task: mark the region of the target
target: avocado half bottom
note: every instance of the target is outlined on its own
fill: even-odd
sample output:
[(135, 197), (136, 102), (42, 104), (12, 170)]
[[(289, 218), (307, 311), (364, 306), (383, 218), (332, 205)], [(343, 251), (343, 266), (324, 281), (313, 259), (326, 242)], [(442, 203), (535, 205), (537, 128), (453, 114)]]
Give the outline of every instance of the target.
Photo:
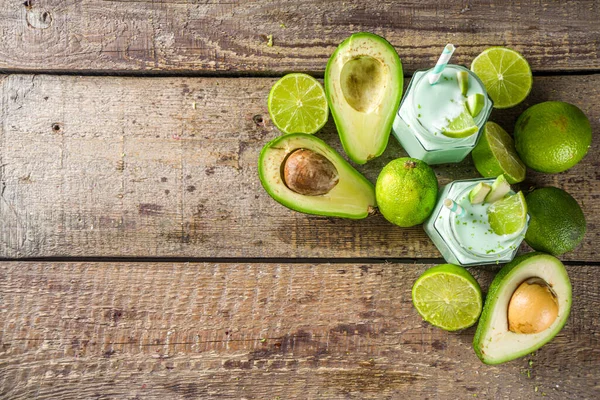
[[(297, 133), (281, 136), (271, 141), (264, 146), (259, 157), (259, 175), (262, 185), (272, 198), (290, 209), (309, 214), (357, 219), (365, 218), (375, 210), (376, 204), (374, 185), (357, 171), (332, 148), (321, 140), (310, 134)], [(283, 164), (291, 153), (298, 149), (307, 149), (326, 157), (335, 167), (339, 176), (339, 182), (326, 194), (314, 196), (300, 194), (287, 187), (282, 176)]]
[[(491, 283), (473, 341), (473, 346), (476, 354), (485, 364), (500, 364), (521, 357), (538, 349), (555, 337), (565, 324), (569, 315), (572, 301), (572, 291), (570, 281), (564, 265), (556, 257), (543, 253), (534, 252), (516, 257), (513, 261), (502, 268)], [(534, 277), (542, 278), (549, 285), (556, 294), (558, 305), (558, 314), (556, 319), (548, 328), (541, 332), (533, 334), (513, 333), (508, 328), (508, 318), (507, 314), (508, 306), (513, 294), (519, 285), (526, 280)]]
[(401, 61), (397, 53), (390, 43), (375, 34), (361, 32), (352, 35), (341, 43), (329, 59), (324, 76), (324, 86), (327, 98), (344, 150), (351, 160), (359, 164), (364, 164), (369, 160), (382, 154), (387, 145), (394, 119), (400, 104), (403, 90), (403, 71)]

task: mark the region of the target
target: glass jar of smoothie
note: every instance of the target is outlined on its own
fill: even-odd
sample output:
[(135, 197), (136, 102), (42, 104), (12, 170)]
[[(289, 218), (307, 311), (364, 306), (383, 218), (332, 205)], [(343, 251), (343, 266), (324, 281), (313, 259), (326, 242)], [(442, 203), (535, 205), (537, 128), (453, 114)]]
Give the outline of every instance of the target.
[[(482, 130), (491, 112), (493, 105), (482, 82), (475, 74), (463, 66), (448, 64), (444, 69), (437, 83), (430, 84), (428, 76), (432, 69), (415, 71), (402, 101), (393, 125), (393, 133), (406, 151), (411, 157), (420, 159), (429, 164), (454, 163), (462, 161), (476, 145)], [(484, 98), (483, 109), (473, 118), (479, 130), (470, 136), (462, 138), (454, 138), (447, 136), (442, 133), (443, 128), (448, 125), (448, 121), (460, 114), (464, 109), (467, 97), (480, 92)], [(458, 71), (466, 71), (468, 75), (468, 87), (467, 94), (463, 95), (456, 76)]]
[[(492, 231), (488, 222), (487, 211), (490, 204), (471, 204), (469, 200), (469, 192), (480, 182), (492, 184), (495, 179), (471, 179), (455, 181), (445, 186), (439, 195), (437, 203), (430, 217), (424, 224), (424, 229), (448, 263), (466, 266), (509, 262), (513, 259), (525, 235), (529, 221), (529, 214), (527, 218), (527, 223), (522, 231), (509, 235), (498, 235)], [(443, 205), (445, 199), (450, 199), (454, 201), (465, 210), (464, 215), (456, 214)]]

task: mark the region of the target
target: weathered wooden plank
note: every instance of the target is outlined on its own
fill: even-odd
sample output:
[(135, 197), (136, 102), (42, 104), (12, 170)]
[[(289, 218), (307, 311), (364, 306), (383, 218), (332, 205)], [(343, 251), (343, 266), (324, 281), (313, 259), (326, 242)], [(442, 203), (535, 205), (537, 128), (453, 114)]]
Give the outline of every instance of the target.
[[(440, 257), (421, 227), (404, 229), (391, 225), (381, 215), (358, 221), (309, 216), (288, 210), (271, 199), (262, 188), (257, 176), (257, 157), (264, 143), (279, 134), (269, 121), (265, 98), (275, 79), (228, 79), (35, 76), (8, 76), (3, 83), (1, 156), (0, 257), (72, 256), (285, 257)], [(550, 184), (565, 188), (582, 204), (590, 225), (582, 246), (565, 259), (598, 261), (597, 244), (600, 239), (600, 181), (599, 177), (600, 75), (538, 78), (526, 105), (548, 99), (564, 99), (580, 106), (590, 118), (595, 132), (592, 150), (581, 164), (560, 175), (530, 174), (525, 186)], [(469, 159), (463, 163), (435, 167), (441, 185), (457, 178), (478, 177)], [(385, 163), (405, 153), (392, 137), (385, 155), (358, 169), (374, 182)], [(509, 129), (525, 105), (508, 112), (494, 114), (494, 119)], [(334, 124), (330, 121), (318, 135), (341, 151)]]
[[(94, 0), (72, 1), (28, 0), (24, 2), (1, 0), (0, 5), (0, 69), (15, 71), (75, 71), (112, 72), (119, 71), (229, 73), (282, 73), (290, 70), (323, 73), (328, 58), (339, 43), (353, 32), (370, 31), (386, 37), (397, 49), (407, 71), (433, 66), (444, 44), (451, 42), (460, 47), (453, 60), (466, 64), (488, 46), (505, 45), (523, 51), (535, 71), (578, 70), (597, 70), (600, 66), (597, 22), (600, 17), (600, 6), (595, 0), (554, 2), (518, 1), (457, 2), (448, 0), (359, 2), (310, 0), (303, 2), (280, 0), (195, 2), (181, 1), (104, 1)], [(269, 34), (273, 39), (273, 47), (267, 46)]]
[[(530, 398), (543, 393), (558, 399), (597, 398), (600, 373), (600, 348), (597, 334), (600, 330), (600, 279), (594, 266), (568, 266), (574, 291), (572, 312), (563, 331), (536, 354), (498, 366), (484, 366), (470, 349), (474, 328), (456, 334), (442, 331), (422, 322), (410, 303), (411, 284), (429, 265), (415, 264), (247, 264), (129, 263), (5, 263), (0, 264), (0, 304), (2, 319), (0, 343), (0, 392), (4, 398), (18, 399), (41, 398), (174, 398), (365, 398), (440, 398)], [(485, 290), (494, 276), (493, 268), (470, 268)]]

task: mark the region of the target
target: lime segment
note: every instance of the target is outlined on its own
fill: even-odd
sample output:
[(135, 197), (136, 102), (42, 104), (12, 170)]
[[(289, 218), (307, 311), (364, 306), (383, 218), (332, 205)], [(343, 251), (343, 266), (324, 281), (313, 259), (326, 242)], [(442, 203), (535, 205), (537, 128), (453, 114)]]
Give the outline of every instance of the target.
[(414, 284), (412, 290), (412, 298), (413, 304), (422, 318), (433, 325), (448, 331), (454, 331), (466, 328), (473, 325), (478, 319), (482, 309), (482, 299), (481, 290), (477, 282), (468, 271), (461, 267), (451, 264), (443, 264), (431, 268), (421, 275)]
[(514, 142), (512, 138), (504, 129), (494, 122), (487, 122), (479, 142), (473, 150), (472, 155), (474, 164), (479, 173), (484, 177), (495, 177), (503, 173), (509, 183), (516, 183), (521, 182), (525, 179), (526, 167), (519, 157), (516, 151)]
[(491, 185), (481, 182), (480, 182), (470, 191), (469, 196), (469, 200), (471, 204), (482, 204), (487, 195), (491, 190)]
[(467, 108), (471, 116), (476, 117), (482, 110), (485, 103), (485, 96), (480, 93), (476, 93), (471, 95), (467, 99)]
[(491, 228), (497, 235), (508, 235), (520, 232), (525, 227), (527, 219), (527, 207), (525, 199), (521, 191), (518, 193), (493, 203), (487, 210), (488, 220)]
[(268, 103), (268, 109), (272, 121), (283, 134), (296, 133), (314, 134), (326, 124), (328, 117), (328, 105), (323, 87), (316, 79), (308, 75), (300, 73), (293, 73), (284, 76), (273, 85), (269, 94)]
[(493, 47), (487, 49), (475, 58), (472, 63), (471, 69), (481, 80), (484, 84), (489, 95), (494, 103), (494, 107), (499, 109), (512, 107), (521, 102), (525, 99), (531, 90), (532, 86), (532, 73), (529, 65), (523, 56), (519, 53), (513, 50), (502, 47)]
[(506, 179), (504, 175), (499, 175), (493, 183), (492, 182), (491, 190), (486, 197), (484, 201), (486, 203), (494, 203), (499, 200), (503, 198), (505, 195), (509, 193), (510, 189), (510, 185)]
[(444, 128), (442, 128), (442, 133), (446, 136), (453, 138), (464, 138), (472, 135), (478, 131), (478, 127), (475, 123), (474, 119), (468, 111), (465, 105), (465, 109), (456, 117)]
[(469, 80), (468, 82), (469, 77), (469, 73), (466, 71), (457, 71), (457, 79), (462, 95), (466, 96), (468, 91), (469, 85)]

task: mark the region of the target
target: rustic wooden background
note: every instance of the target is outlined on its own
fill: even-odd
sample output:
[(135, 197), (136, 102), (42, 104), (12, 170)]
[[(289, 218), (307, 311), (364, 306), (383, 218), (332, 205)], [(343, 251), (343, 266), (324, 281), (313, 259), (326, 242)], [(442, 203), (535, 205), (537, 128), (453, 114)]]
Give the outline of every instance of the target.
[[(600, 3), (596, 1), (483, 1), (326, 2), (322, 1), (200, 1), (0, 0), (0, 191), (0, 397), (8, 399), (156, 399), (222, 398), (273, 399), (314, 398), (517, 398), (600, 399), (600, 203)], [(379, 216), (357, 221), (301, 215), (276, 204), (261, 188), (256, 169), (258, 152), (267, 141), (279, 134), (269, 120), (265, 99), (272, 84), (287, 71), (303, 71), (322, 78), (326, 61), (339, 42), (354, 32), (366, 30), (385, 36), (399, 52), (408, 79), (414, 70), (432, 65), (445, 42), (457, 45), (454, 61), (467, 65), (482, 50), (493, 45), (511, 46), (524, 54), (534, 70), (534, 89), (523, 105), (493, 113), (491, 118), (511, 132), (518, 115), (528, 106), (546, 100), (563, 100), (577, 105), (589, 116), (594, 134), (592, 149), (580, 164), (562, 174), (550, 175), (529, 172), (522, 188), (551, 185), (567, 189), (583, 207), (589, 228), (581, 246), (564, 256), (574, 289), (573, 311), (565, 328), (552, 342), (530, 356), (494, 367), (481, 364), (470, 347), (474, 328), (458, 333), (443, 332), (422, 322), (410, 304), (410, 285), (424, 270), (442, 259), (421, 228), (403, 229), (391, 225)], [(435, 167), (440, 183), (478, 176), (469, 158), (462, 163)], [(386, 162), (405, 154), (393, 138), (383, 156), (357, 168), (373, 181)], [(498, 267), (470, 268), (485, 291)], [(332, 120), (317, 135), (341, 151)]]

